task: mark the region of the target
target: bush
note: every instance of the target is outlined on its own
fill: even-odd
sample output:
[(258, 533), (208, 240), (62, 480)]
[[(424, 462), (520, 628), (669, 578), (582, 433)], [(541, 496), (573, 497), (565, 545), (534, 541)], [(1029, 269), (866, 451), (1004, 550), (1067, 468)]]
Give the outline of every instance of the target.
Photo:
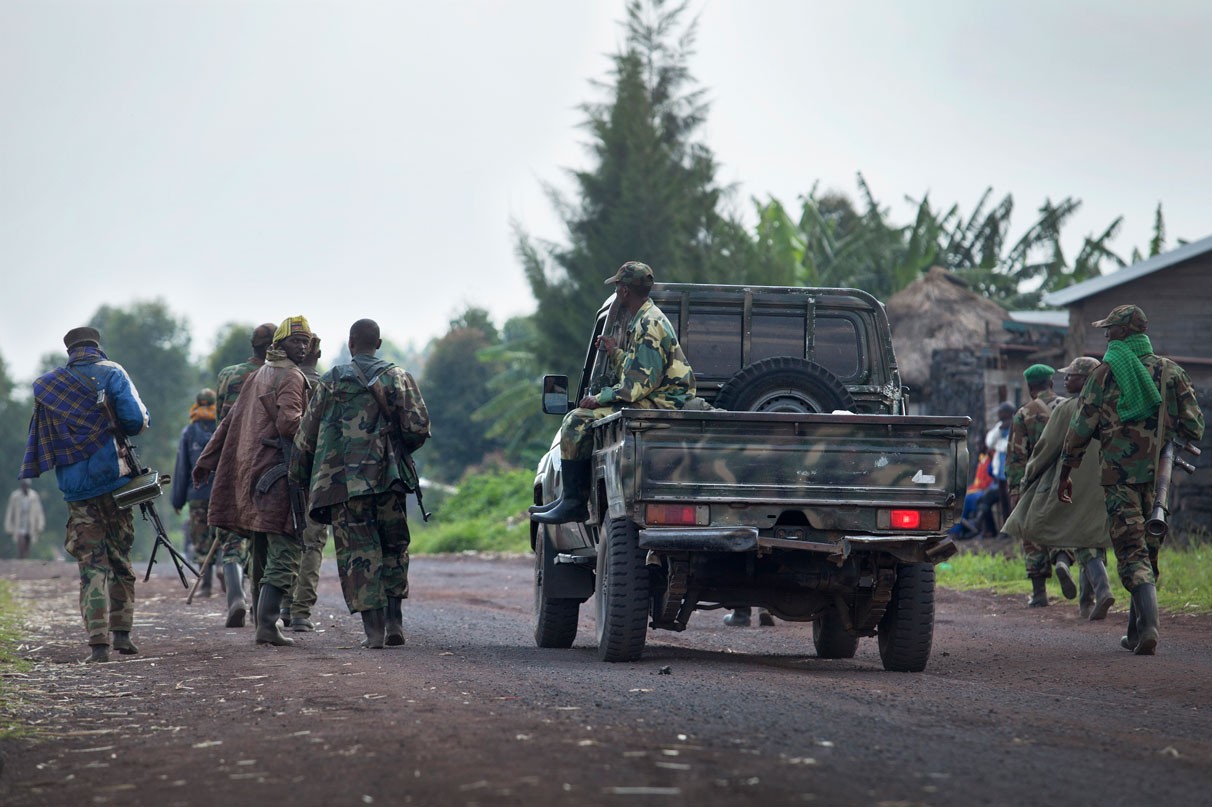
[(430, 521), (426, 523), (417, 518), (409, 519), (412, 536), (411, 552), (418, 554), (470, 551), (529, 552), (529, 518), (527, 509), (532, 502), (533, 470), (498, 470), (464, 478), (458, 489), (434, 507)]

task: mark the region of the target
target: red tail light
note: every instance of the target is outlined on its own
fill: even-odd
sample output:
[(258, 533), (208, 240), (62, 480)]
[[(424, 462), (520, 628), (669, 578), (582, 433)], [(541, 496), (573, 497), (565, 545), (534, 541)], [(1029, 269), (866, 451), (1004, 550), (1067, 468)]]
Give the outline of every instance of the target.
[(892, 510), (890, 514), (891, 522), (891, 528), (896, 529), (919, 529), (921, 526), (921, 513), (916, 510)]
[(646, 523), (650, 525), (666, 525), (685, 526), (702, 525), (707, 523), (707, 507), (684, 504), (648, 504), (645, 511)]

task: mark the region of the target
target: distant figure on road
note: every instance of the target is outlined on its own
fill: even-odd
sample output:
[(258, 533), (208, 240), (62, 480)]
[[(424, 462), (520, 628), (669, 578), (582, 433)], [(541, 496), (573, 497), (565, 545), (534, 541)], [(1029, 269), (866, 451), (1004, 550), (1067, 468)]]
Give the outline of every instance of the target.
[[(193, 467), (216, 429), (216, 393), (207, 387), (198, 393), (189, 413), (190, 423), (182, 431), (179, 441), (172, 483), (171, 502), (177, 515), (188, 503), (189, 511), (188, 534), (196, 563), (201, 564), (207, 557), (214, 539), (213, 529), (208, 526), (207, 516), (211, 487), (209, 482), (200, 487), (194, 487), (191, 478)], [(214, 562), (214, 558), (201, 569), (202, 580), (199, 592), (203, 597), (211, 597)]]
[(5, 531), (12, 536), (16, 546), (18, 559), (28, 558), (31, 547), (45, 528), (45, 518), (39, 494), (32, 488), (28, 479), (21, 479), (18, 489), (10, 493), (5, 516)]

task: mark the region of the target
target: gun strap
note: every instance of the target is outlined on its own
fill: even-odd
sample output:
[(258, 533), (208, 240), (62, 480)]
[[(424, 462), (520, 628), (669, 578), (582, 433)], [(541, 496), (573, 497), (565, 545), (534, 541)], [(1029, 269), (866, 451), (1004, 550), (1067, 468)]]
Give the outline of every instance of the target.
[(403, 461), (409, 464), (410, 471), (417, 477), (415, 494), (423, 520), (428, 522), (429, 516), (424, 507), (420, 485), (420, 479), (403, 444), (402, 435), (398, 435), (398, 425), (389, 416), (389, 411), (384, 392), (378, 382), (379, 374), (369, 380), (360, 366), (351, 358), (351, 364), (357, 377), (375, 399), (379, 407), (379, 417), (386, 421), (389, 441), (394, 433), (400, 443), (398, 450), (403, 453)]

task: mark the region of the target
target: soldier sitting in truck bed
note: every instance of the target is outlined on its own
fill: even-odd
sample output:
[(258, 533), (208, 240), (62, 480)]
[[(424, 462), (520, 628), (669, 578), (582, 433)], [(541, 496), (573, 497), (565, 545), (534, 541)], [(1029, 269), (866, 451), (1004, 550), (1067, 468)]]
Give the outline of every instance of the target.
[(611, 367), (618, 367), (617, 383), (594, 394), (588, 394), (565, 416), (561, 426), (560, 453), (563, 478), (561, 498), (551, 505), (530, 507), (531, 518), (538, 523), (559, 524), (588, 519), (587, 505), (593, 444), (589, 429), (593, 422), (623, 408), (681, 409), (696, 396), (696, 384), (693, 372), (679, 344), (675, 330), (666, 316), (648, 297), (655, 281), (651, 268), (642, 262), (627, 261), (604, 284), (615, 284), (620, 317), (626, 317), (629, 323), (622, 347), (607, 336), (599, 337), (600, 346), (612, 352)]

